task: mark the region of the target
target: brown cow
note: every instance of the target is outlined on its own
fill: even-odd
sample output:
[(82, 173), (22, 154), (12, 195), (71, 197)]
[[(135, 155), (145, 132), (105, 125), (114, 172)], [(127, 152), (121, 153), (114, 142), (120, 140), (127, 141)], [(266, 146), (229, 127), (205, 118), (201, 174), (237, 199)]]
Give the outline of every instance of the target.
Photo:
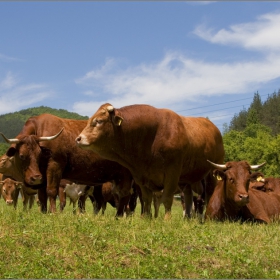
[(105, 211), (108, 203), (113, 207), (117, 208), (119, 204), (119, 196), (115, 193), (114, 192), (114, 183), (110, 182), (106, 182), (101, 185), (95, 186), (94, 185), (93, 193), (93, 197), (95, 202), (94, 209), (94, 214), (98, 214), (100, 210), (101, 209), (102, 209), (102, 213), (103, 215)]
[(280, 195), (274, 192), (266, 192), (262, 191), (252, 188), (250, 188), (248, 192), (249, 196), (249, 203), (243, 207), (240, 215), (243, 221), (253, 221), (265, 223), (269, 223), (277, 218), (279, 221), (280, 209)]
[[(0, 172), (4, 173), (3, 175), (3, 179), (7, 178), (16, 179), (19, 181), (23, 182), (22, 171), (20, 170), (21, 168), (20, 166), (16, 166), (14, 157), (9, 157), (5, 154), (0, 157)], [(23, 207), (25, 211), (27, 208), (28, 203), (29, 205), (29, 209), (31, 209), (33, 205), (35, 200), (35, 196), (37, 195), (37, 190), (35, 190), (29, 187), (25, 184), (24, 183), (22, 184), (21, 193), (23, 201)]]
[[(183, 117), (168, 109), (158, 109), (148, 105), (133, 105), (115, 109), (111, 104), (107, 103), (100, 107), (97, 111), (88, 121), (87, 125), (75, 140), (80, 148), (91, 150), (110, 160), (116, 161), (129, 169), (135, 181), (141, 188), (144, 204), (144, 211), (146, 215), (151, 216), (152, 193), (163, 189), (162, 202), (165, 207), (165, 219), (170, 215), (173, 201), (173, 195), (178, 185), (190, 185), (184, 191), (188, 216), (190, 216), (192, 205), (192, 185), (201, 181), (213, 168), (206, 160), (209, 159), (222, 164), (224, 156), (224, 150), (222, 136), (217, 127), (207, 118)], [(208, 189), (214, 189), (215, 181)]]
[(265, 164), (265, 163), (258, 165), (251, 166), (245, 161), (232, 161), (222, 165), (213, 163), (209, 161), (213, 166), (218, 168), (212, 173), (217, 177), (218, 181), (213, 194), (210, 199), (206, 209), (205, 218), (208, 219), (214, 219), (222, 221), (227, 220), (237, 220), (241, 218), (240, 213), (242, 209), (249, 201), (249, 196), (248, 191), (250, 182), (252, 177), (251, 170), (255, 170), (259, 168)]
[(265, 177), (262, 173), (258, 172), (255, 176), (254, 180), (251, 182), (250, 187), (256, 189), (261, 190), (265, 192), (273, 192), (279, 194), (280, 194), (280, 178), (269, 177)]
[(58, 194), (60, 179), (67, 179), (77, 183), (89, 185), (100, 184), (112, 180), (117, 181), (117, 186), (121, 188), (121, 198), (120, 207), (117, 211), (117, 215), (123, 215), (124, 204), (128, 203), (130, 193), (132, 177), (128, 170), (116, 162), (110, 161), (103, 158), (91, 151), (85, 151), (77, 147), (75, 143), (75, 138), (87, 124), (86, 120), (63, 119), (50, 114), (43, 114), (38, 116), (29, 118), (26, 122), (22, 130), (15, 139), (8, 139), (1, 133), (4, 139), (11, 145), (5, 154), (10, 157), (14, 156), (15, 159), (16, 169), (23, 170), (23, 176), (25, 183), (37, 189), (43, 213), (47, 211), (47, 197), (49, 197), (51, 213), (56, 211), (56, 198)]
[[(93, 193), (93, 197), (95, 201), (94, 213), (97, 215), (102, 207), (102, 213), (103, 215), (106, 208), (106, 204), (108, 203), (113, 207), (114, 207), (118, 208), (119, 206), (120, 197), (119, 192), (119, 188), (117, 188), (115, 183), (114, 181), (112, 182), (107, 182), (102, 184), (102, 186), (94, 186)], [(131, 215), (134, 213), (137, 203), (137, 198), (140, 197), (139, 194), (139, 187), (134, 183), (136, 182), (132, 181), (131, 191), (131, 195), (129, 201), (126, 206), (123, 210), (126, 214), (127, 215)]]
[(22, 182), (19, 182), (9, 178), (4, 179), (6, 180), (0, 181), (0, 186), (1, 194), (7, 205), (13, 205), (15, 209), (17, 207), (18, 197), (23, 184)]

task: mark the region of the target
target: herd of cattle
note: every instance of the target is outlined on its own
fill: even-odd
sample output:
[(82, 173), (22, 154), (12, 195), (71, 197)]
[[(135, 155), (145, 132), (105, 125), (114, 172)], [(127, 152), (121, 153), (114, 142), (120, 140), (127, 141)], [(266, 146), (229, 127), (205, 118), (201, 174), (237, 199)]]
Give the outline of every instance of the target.
[[(49, 114), (44, 114), (29, 118), (16, 138), (8, 139), (4, 134), (0, 133), (10, 147), (0, 159), (0, 193), (8, 205), (16, 206), (19, 192), (23, 199), (24, 210), (33, 205), (36, 199), (42, 213), (56, 212), (56, 200), (59, 196), (61, 212), (66, 204), (66, 195), (70, 198), (75, 213), (77, 202), (80, 212), (85, 211), (85, 202), (88, 197), (94, 203), (94, 213), (105, 212), (107, 202), (116, 208), (116, 217), (134, 212), (138, 198), (141, 204), (141, 215), (150, 217), (152, 202), (154, 202), (155, 212), (154, 217), (158, 216), (159, 204), (163, 204), (165, 208), (165, 219), (170, 217), (174, 194), (180, 193), (185, 217), (191, 217), (193, 205), (198, 213), (207, 219), (224, 220), (246, 220), (268, 223), (278, 218), (280, 211), (280, 178), (267, 178), (258, 170), (266, 163), (251, 165), (244, 161), (235, 161), (224, 163), (224, 149), (222, 135), (216, 126), (206, 118), (181, 116), (168, 109), (158, 109), (148, 105), (132, 105), (117, 109), (107, 102), (101, 106), (89, 120), (79, 120), (65, 119)], [(49, 208), (46, 206), (49, 199)]]

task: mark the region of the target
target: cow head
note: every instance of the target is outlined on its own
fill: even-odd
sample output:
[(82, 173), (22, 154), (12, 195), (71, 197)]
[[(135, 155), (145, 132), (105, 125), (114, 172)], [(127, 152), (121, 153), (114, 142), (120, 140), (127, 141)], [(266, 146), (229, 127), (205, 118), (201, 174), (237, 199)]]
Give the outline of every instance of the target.
[(0, 187), (1, 193), (7, 205), (13, 205), (14, 202), (17, 198), (19, 189), (21, 189), (23, 185), (23, 183), (21, 182), (15, 181), (9, 178), (7, 178), (3, 181), (0, 181)]
[(100, 107), (97, 111), (88, 121), (87, 125), (84, 129), (76, 139), (76, 142), (78, 146), (84, 149), (88, 149), (93, 150), (98, 153), (102, 151), (102, 146), (106, 144), (109, 136), (114, 134), (115, 129), (121, 126), (123, 119), (122, 117), (118, 115), (116, 111), (112, 105), (107, 103)]
[(5, 174), (10, 171), (13, 165), (13, 163), (12, 163), (14, 158), (13, 157), (9, 157), (5, 154), (0, 157), (0, 173), (1, 173)]
[(40, 142), (45, 141), (50, 141), (56, 139), (60, 135), (63, 130), (63, 128), (60, 132), (53, 136), (47, 137), (39, 137), (36, 135), (21, 135), (14, 139), (8, 139), (1, 133), (0, 133), (6, 141), (12, 145), (9, 148), (6, 153), (6, 156), (10, 157), (14, 157), (14, 163), (17, 169), (21, 169), (23, 173), (22, 176), (25, 182), (29, 185), (37, 185), (42, 183), (43, 178), (41, 173), (39, 169), (40, 161), (42, 157), (49, 156), (49, 150), (42, 146), (40, 146)]
[(237, 161), (228, 162), (222, 165), (213, 163), (208, 160), (211, 165), (216, 168), (213, 172), (213, 174), (217, 179), (219, 181), (223, 181), (226, 201), (230, 201), (235, 203), (234, 204), (239, 206), (243, 206), (249, 202), (249, 198), (248, 191), (251, 178), (251, 170), (255, 170), (259, 168), (265, 164), (265, 163), (258, 165), (250, 165), (245, 161), (241, 161), (235, 162)]
[(252, 174), (250, 180), (250, 184), (249, 188), (260, 190), (265, 192), (266, 191), (265, 184), (266, 183), (265, 180), (263, 173), (259, 172), (256, 172)]

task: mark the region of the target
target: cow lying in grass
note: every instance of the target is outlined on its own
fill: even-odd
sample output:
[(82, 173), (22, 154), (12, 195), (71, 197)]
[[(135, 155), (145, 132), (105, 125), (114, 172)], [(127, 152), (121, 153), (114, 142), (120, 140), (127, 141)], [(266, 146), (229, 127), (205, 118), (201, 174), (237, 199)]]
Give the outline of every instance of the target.
[(251, 176), (251, 170), (255, 170), (259, 168), (263, 165), (251, 166), (245, 161), (232, 161), (222, 165), (213, 163), (209, 161), (216, 169), (213, 171), (213, 175), (217, 178), (217, 184), (215, 188), (214, 192), (210, 199), (206, 209), (205, 218), (208, 219), (213, 219), (222, 221), (227, 219), (232, 220), (236, 220), (240, 218), (240, 212), (243, 207), (249, 202), (249, 195), (248, 193)]

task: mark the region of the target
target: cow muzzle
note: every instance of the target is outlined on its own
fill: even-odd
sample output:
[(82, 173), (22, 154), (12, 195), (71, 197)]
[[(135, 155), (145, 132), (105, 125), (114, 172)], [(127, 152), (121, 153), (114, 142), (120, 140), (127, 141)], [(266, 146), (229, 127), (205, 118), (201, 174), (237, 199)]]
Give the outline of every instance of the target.
[(13, 200), (6, 200), (6, 204), (9, 206), (13, 205)]
[(88, 143), (87, 137), (86, 137), (82, 134), (80, 134), (75, 140), (77, 145), (80, 147), (90, 146), (89, 145), (89, 141)]
[(240, 203), (245, 205), (246, 204), (249, 202), (249, 195), (247, 194), (238, 194), (238, 198)]

